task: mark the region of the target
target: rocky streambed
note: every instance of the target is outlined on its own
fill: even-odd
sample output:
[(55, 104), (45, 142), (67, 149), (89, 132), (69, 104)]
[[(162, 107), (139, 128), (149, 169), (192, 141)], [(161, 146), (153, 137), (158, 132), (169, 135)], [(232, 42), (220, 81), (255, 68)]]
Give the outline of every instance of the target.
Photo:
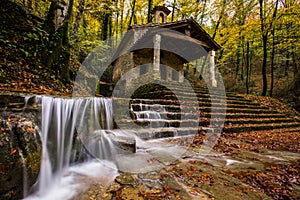
[[(238, 137), (236, 135), (222, 136), (212, 152), (208, 155), (202, 156), (198, 153), (202, 137), (199, 135), (192, 138), (176, 139), (176, 143), (181, 139), (183, 144), (189, 146), (189, 150), (182, 155), (180, 159), (169, 162), (160, 158), (166, 156), (161, 153), (161, 155), (157, 154), (157, 160), (153, 159), (148, 161), (150, 165), (157, 161), (163, 163), (163, 167), (144, 173), (120, 173), (111, 185), (104, 187), (96, 183), (92, 184), (87, 191), (82, 192), (74, 199), (173, 199), (254, 199), (298, 199), (300, 195), (300, 173), (299, 134), (285, 133), (286, 141), (282, 141), (283, 143), (275, 149), (271, 149), (267, 144), (277, 142), (275, 141), (283, 135), (277, 133), (277, 137), (270, 139), (265, 138), (260, 142), (265, 144), (265, 148), (249, 142), (245, 142), (253, 133), (245, 134)], [(285, 149), (290, 145), (294, 145), (297, 148), (293, 151)], [(264, 135), (262, 131), (255, 134)], [(174, 143), (174, 139), (166, 142)], [(270, 132), (264, 134), (275, 134)]]
[[(34, 103), (33, 98), (11, 94), (6, 94), (1, 98), (0, 133), (0, 199), (18, 199), (29, 195), (28, 199), (73, 199), (77, 200), (86, 199), (228, 199), (298, 199), (300, 195), (300, 136), (298, 132), (278, 131), (265, 131), (247, 132), (236, 134), (222, 134), (218, 141), (208, 155), (201, 154), (206, 133), (202, 132), (192, 137), (183, 137), (154, 140), (149, 143), (138, 142), (136, 152), (121, 155), (116, 163), (108, 163), (95, 159), (85, 163), (79, 160), (70, 164), (70, 168), (61, 174), (62, 181), (53, 188), (49, 188), (48, 196), (33, 195), (36, 190), (36, 183), (40, 170), (42, 147), (39, 131), (40, 121), (40, 108), (38, 104)], [(53, 195), (68, 193), (67, 198)]]
[(29, 99), (25, 101), (25, 97), (12, 94), (6, 94), (1, 96), (0, 101), (0, 170), (0, 199), (19, 199), (28, 194), (30, 189), (36, 181), (39, 174), (41, 155), (41, 141), (37, 126), (36, 119), (38, 108), (31, 107), (31, 112), (25, 112), (25, 104), (28, 103)]

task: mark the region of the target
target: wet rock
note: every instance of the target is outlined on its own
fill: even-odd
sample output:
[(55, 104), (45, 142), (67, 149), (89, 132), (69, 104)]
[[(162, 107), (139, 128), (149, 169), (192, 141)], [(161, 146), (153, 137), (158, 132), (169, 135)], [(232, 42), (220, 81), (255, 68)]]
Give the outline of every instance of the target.
[(22, 109), (24, 106), (24, 97), (23, 97), (19, 95), (9, 94), (1, 94), (0, 103), (0, 111), (9, 110), (22, 110)]
[(0, 112), (9, 113), (23, 113), (26, 111), (27, 113), (30, 112), (37, 114), (40, 110), (40, 106), (36, 101), (36, 96), (29, 96), (25, 94), (5, 93), (0, 93)]
[(140, 195), (140, 191), (137, 189), (131, 187), (125, 186), (126, 187), (122, 187), (120, 190), (116, 191), (116, 199), (132, 199), (139, 200), (143, 200), (146, 198), (144, 198)]
[(114, 137), (113, 139), (113, 143), (120, 148), (125, 151), (131, 153), (135, 153), (136, 151), (136, 142), (135, 138), (131, 137), (127, 137), (117, 136), (119, 137)]
[(35, 129), (35, 123), (21, 115), (11, 115), (7, 118), (0, 117), (0, 186), (0, 199), (20, 199), (27, 193), (31, 186), (35, 183), (39, 173), (41, 154), (41, 145), (39, 135)]
[(116, 177), (115, 181), (121, 185), (124, 186), (136, 186), (136, 177), (133, 175), (129, 173), (123, 173), (121, 174), (117, 177)]

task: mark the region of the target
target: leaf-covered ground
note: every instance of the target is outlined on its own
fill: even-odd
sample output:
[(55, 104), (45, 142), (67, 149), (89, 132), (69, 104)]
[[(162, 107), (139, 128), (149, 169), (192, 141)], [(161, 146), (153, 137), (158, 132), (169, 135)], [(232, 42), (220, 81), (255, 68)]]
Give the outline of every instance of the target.
[[(165, 163), (165, 167), (150, 172), (133, 174), (127, 173), (120, 173), (113, 184), (107, 188), (103, 188), (99, 185), (95, 184), (91, 186), (89, 190), (78, 195), (75, 199), (82, 199), (85, 197), (92, 199), (199, 199), (220, 199), (224, 200), (245, 199), (299, 199), (300, 193), (300, 135), (297, 133), (272, 133), (272, 131), (262, 131), (258, 132), (250, 132), (238, 134), (227, 134), (220, 137), (212, 152), (206, 156), (199, 155), (198, 153), (205, 137), (204, 133), (194, 137), (168, 140), (168, 142), (173, 143), (180, 144), (189, 148), (189, 151), (178, 160), (171, 163)], [(154, 161), (152, 160), (149, 165)]]
[[(47, 33), (42, 30), (42, 25), (43, 19), (32, 15), (22, 7), (13, 2), (4, 0), (1, 4), (0, 9), (1, 14), (0, 18), (0, 91), (7, 91), (24, 92), (42, 94), (59, 94), (64, 95), (70, 93), (72, 84), (64, 82), (59, 76), (56, 69), (50, 69), (43, 66), (41, 58), (44, 46), (47, 40)], [(77, 64), (71, 62), (72, 68), (76, 68)]]
[(275, 98), (269, 97), (258, 96), (252, 95), (244, 95), (245, 97), (246, 98), (258, 103), (271, 109), (275, 110), (280, 113), (281, 113), (298, 118), (299, 120), (300, 118), (300, 116), (298, 112), (290, 106), (283, 102)]
[[(182, 144), (190, 148), (190, 156), (186, 156), (172, 163), (165, 164), (165, 167), (149, 173), (133, 174), (122, 173), (109, 188), (103, 188), (96, 183), (92, 185), (89, 190), (78, 195), (76, 199), (209, 199), (300, 199), (300, 134), (296, 132), (280, 132), (264, 131), (222, 135), (215, 147), (211, 155), (202, 157), (196, 154), (203, 143), (204, 133), (189, 139), (180, 139)], [(46, 69), (39, 64), (38, 56), (40, 49), (35, 45), (43, 41), (44, 34), (39, 28), (38, 19), (28, 19), (25, 10), (13, 11), (19, 15), (9, 13), (8, 10), (1, 10), (0, 21), (0, 91), (9, 91), (27, 93), (59, 95), (69, 95), (72, 90), (72, 84), (66, 84), (55, 74), (55, 70)], [(292, 109), (274, 98), (249, 96), (247, 97), (285, 114), (297, 115)], [(78, 63), (71, 61), (71, 66), (78, 67)], [(173, 140), (170, 142), (179, 142)]]

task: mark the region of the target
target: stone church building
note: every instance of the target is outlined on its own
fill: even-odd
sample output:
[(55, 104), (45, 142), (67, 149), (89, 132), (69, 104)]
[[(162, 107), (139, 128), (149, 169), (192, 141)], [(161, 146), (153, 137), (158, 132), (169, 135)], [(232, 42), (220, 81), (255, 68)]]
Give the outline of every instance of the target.
[[(143, 76), (143, 79), (149, 77), (153, 79), (158, 79), (168, 81), (184, 82), (184, 71), (183, 73), (184, 64), (195, 60), (201, 57), (208, 56), (209, 62), (209, 69), (211, 85), (216, 88), (217, 82), (215, 76), (215, 63), (214, 61), (215, 51), (221, 48), (197, 22), (191, 18), (173, 22), (167, 22), (167, 17), (170, 13), (170, 10), (164, 6), (156, 6), (153, 10), (154, 18), (155, 22), (142, 25), (132, 25), (124, 36), (117, 50), (117, 59), (112, 63), (113, 67), (113, 76), (112, 78), (115, 83), (122, 78), (127, 77), (123, 81), (126, 85), (134, 83), (135, 80)], [(131, 70), (137, 68), (140, 70)]]

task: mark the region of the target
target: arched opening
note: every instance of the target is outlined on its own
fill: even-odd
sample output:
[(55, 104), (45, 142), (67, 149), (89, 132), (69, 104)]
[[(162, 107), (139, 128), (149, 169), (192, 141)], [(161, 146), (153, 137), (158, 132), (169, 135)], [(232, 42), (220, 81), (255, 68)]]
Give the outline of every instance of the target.
[(160, 23), (165, 23), (165, 17), (163, 13), (161, 12), (159, 16), (159, 19)]

